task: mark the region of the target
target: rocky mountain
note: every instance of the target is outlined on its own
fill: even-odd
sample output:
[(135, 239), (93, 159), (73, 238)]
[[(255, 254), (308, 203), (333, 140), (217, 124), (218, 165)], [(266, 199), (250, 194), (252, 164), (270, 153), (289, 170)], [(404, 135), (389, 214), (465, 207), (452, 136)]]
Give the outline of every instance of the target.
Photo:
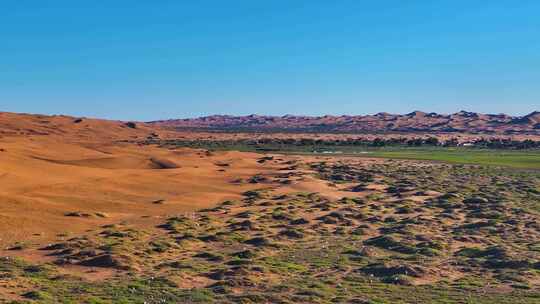
[(504, 114), (485, 114), (463, 111), (452, 114), (427, 113), (420, 111), (415, 111), (407, 114), (392, 114), (383, 112), (371, 115), (348, 116), (350, 115), (336, 116), (327, 115), (317, 117), (288, 115), (282, 116), (263, 116), (257, 115), (241, 116), (219, 115), (188, 119), (174, 119), (148, 122), (152, 124), (174, 129), (194, 129), (236, 131), (250, 131), (331, 132), (358, 133), (381, 132), (447, 132), (497, 134), (540, 134), (540, 112), (536, 111), (524, 116), (512, 116)]

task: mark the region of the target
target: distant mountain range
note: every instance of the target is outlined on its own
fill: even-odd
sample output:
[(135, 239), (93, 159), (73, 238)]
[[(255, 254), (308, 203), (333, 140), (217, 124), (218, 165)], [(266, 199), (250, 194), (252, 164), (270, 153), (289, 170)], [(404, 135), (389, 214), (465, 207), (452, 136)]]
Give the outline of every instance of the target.
[(415, 111), (404, 115), (399, 114), (379, 113), (371, 115), (348, 116), (350, 115), (336, 116), (327, 115), (317, 117), (288, 115), (282, 116), (262, 116), (258, 115), (240, 116), (218, 115), (187, 119), (174, 119), (149, 122), (151, 124), (174, 129), (193, 129), (235, 131), (271, 131), (306, 132), (367, 133), (402, 132), (406, 133), (417, 132), (435, 132), (446, 133), (450, 132), (488, 134), (540, 134), (540, 112), (536, 111), (524, 116), (512, 116), (504, 114), (483, 114), (472, 112), (462, 111), (452, 114), (440, 114)]

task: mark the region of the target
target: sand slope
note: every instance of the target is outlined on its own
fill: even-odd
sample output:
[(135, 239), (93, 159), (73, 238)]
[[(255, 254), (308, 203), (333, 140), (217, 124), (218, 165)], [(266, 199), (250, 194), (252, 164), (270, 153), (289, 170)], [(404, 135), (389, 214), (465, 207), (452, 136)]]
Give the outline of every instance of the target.
[[(190, 211), (210, 206), (224, 200), (236, 198), (254, 185), (237, 185), (230, 182), (235, 179), (249, 177), (267, 170), (272, 170), (272, 166), (257, 164), (255, 154), (226, 152), (209, 155), (203, 151), (193, 150), (169, 150), (118, 142), (124, 139), (147, 136), (152, 130), (143, 127), (135, 129), (124, 127), (122, 122), (90, 120), (85, 131), (85, 121), (74, 124), (71, 117), (41, 117), (2, 113), (0, 117), (0, 224), (0, 246), (7, 247), (18, 241), (41, 243), (54, 239), (59, 235), (71, 235), (106, 224), (128, 219), (137, 220), (147, 216), (153, 217)], [(43, 127), (43, 120), (54, 126), (49, 129)], [(70, 212), (78, 212), (78, 216), (65, 216)], [(215, 164), (225, 163), (231, 164), (225, 168)]]

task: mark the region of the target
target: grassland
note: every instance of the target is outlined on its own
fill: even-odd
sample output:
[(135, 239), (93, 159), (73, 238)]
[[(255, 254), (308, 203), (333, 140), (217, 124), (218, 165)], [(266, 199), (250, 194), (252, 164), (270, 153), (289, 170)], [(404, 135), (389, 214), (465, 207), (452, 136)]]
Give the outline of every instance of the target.
[(519, 150), (501, 149), (487, 149), (471, 147), (432, 147), (428, 146), (422, 147), (395, 146), (379, 147), (364, 146), (308, 145), (267, 144), (247, 145), (249, 144), (222, 142), (209, 142), (200, 141), (196, 142), (167, 143), (165, 146), (182, 146), (195, 147), (216, 150), (229, 150), (251, 152), (267, 152), (302, 155), (312, 155), (339, 156), (374, 157), (394, 159), (404, 159), (438, 161), (456, 164), (470, 164), (496, 166), (500, 166), (523, 169), (540, 169), (540, 150), (536, 149)]
[(405, 159), (426, 160), (439, 161), (458, 164), (472, 164), (496, 166), (502, 166), (514, 168), (529, 169), (540, 169), (540, 151), (536, 150), (516, 151), (493, 150), (466, 148), (424, 148), (420, 149), (408, 148), (397, 149), (388, 148), (386, 149), (378, 149), (369, 151), (365, 154), (359, 154), (371, 157), (378, 157), (396, 159)]

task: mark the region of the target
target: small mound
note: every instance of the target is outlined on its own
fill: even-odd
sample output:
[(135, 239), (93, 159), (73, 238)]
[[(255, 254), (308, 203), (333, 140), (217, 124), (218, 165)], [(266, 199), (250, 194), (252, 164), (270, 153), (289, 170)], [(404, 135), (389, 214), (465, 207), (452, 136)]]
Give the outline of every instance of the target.
[(126, 256), (118, 257), (114, 256), (110, 254), (102, 254), (104, 255), (99, 255), (95, 257), (92, 257), (86, 260), (79, 262), (78, 265), (82, 266), (91, 267), (110, 268), (114, 268), (124, 270), (129, 270), (129, 260)]
[(179, 166), (175, 163), (174, 162), (167, 159), (150, 158), (150, 162), (154, 165), (153, 169), (172, 169), (179, 168)]

